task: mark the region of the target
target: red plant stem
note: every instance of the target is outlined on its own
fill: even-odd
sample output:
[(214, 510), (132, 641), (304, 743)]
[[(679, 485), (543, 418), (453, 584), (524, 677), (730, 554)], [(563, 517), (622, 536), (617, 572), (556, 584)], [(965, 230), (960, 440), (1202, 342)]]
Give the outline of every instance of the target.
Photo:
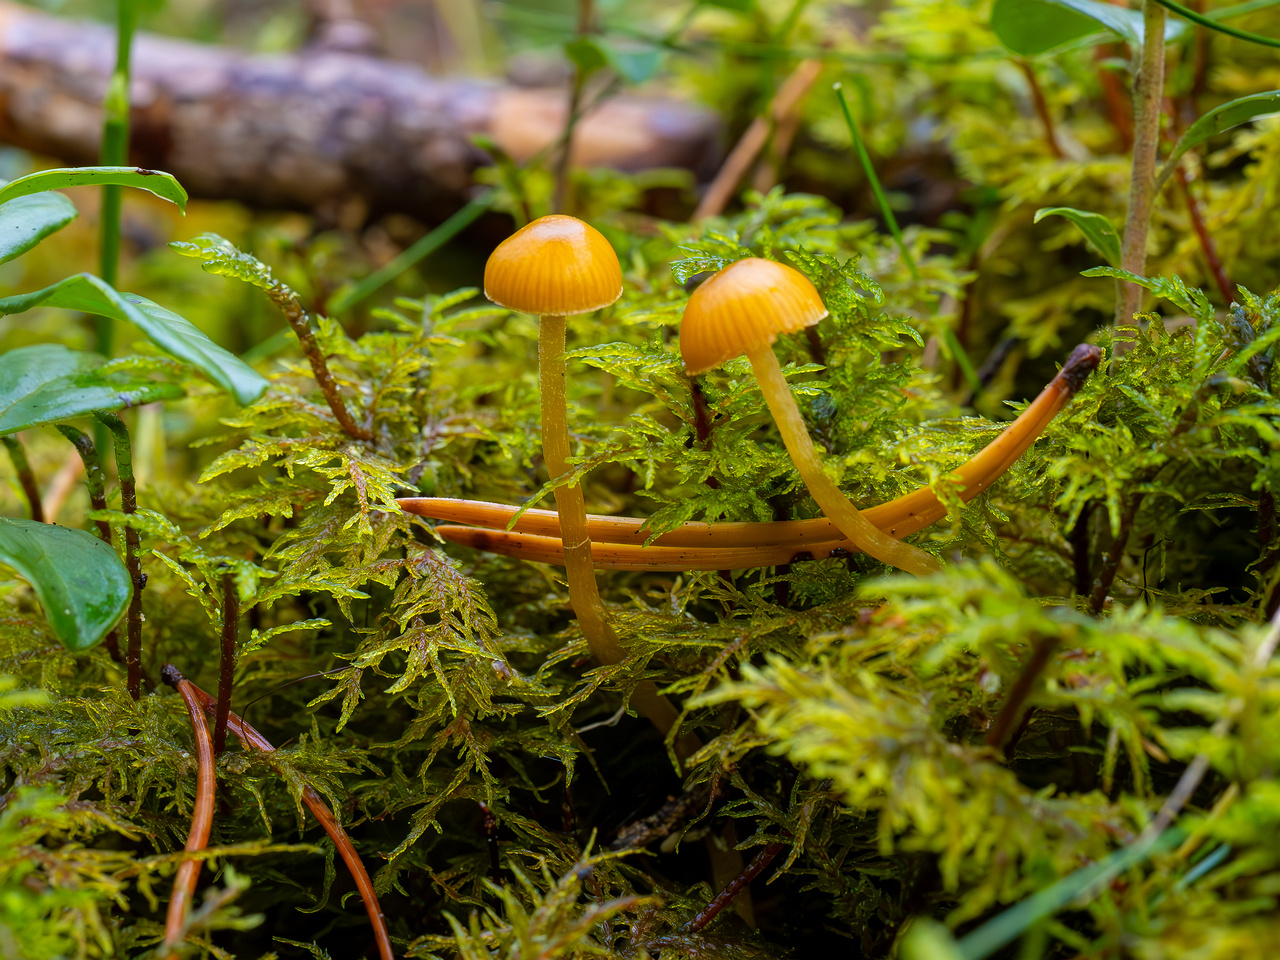
[(986, 736), (987, 746), (1000, 747), (1006, 741), (1019, 719), (1026, 701), (1030, 694), (1039, 675), (1043, 672), (1059, 642), (1058, 636), (1039, 636), (1034, 641), (1030, 655), (1021, 673), (1009, 691), (1007, 698)]
[[(185, 848), (187, 852), (202, 851), (207, 845), (212, 825), (215, 794), (214, 754), (207, 722), (195, 692), (196, 688), (171, 664), (166, 664), (160, 673), (164, 681), (175, 687), (185, 702), (191, 722), (197, 755), (197, 787), (191, 823)], [(181, 936), (188, 909), (193, 900), (203, 861), (198, 858), (184, 861), (179, 865), (167, 914), (164, 945), (169, 959), (177, 957), (176, 946)]]
[(1180, 164), (1175, 173), (1194, 230), (1199, 240), (1207, 265), (1217, 287), (1226, 302), (1230, 304), (1236, 301), (1232, 284), (1226, 274), (1216, 249), (1216, 245), (1212, 237), (1208, 232), (1197, 202), (1191, 192), (1188, 180)]
[(745, 869), (741, 872), (722, 890), (695, 917), (682, 927), (681, 932), (686, 934), (698, 932), (706, 926), (753, 880), (763, 871), (776, 856), (786, 848), (786, 843), (772, 843), (763, 848)]
[(219, 689), (214, 728), (214, 755), (219, 756), (225, 751), (227, 725), (233, 688), (239, 608), (239, 599), (232, 574), (228, 573), (222, 577), (223, 597)]
[(39, 488), (22, 446), (16, 436), (6, 436), (1, 439), (8, 452), (20, 484), (28, 501), (32, 520), (36, 522), (45, 522)]
[[(130, 576), (133, 588), (126, 621), (127, 639), (126, 657), (127, 689), (130, 696), (136, 701), (140, 699), (142, 682), (141, 653), (142, 595), (146, 580), (139, 558), (140, 538), (138, 530), (129, 524), (124, 529), (125, 549), (125, 564)], [(121, 418), (113, 413), (99, 413), (94, 414), (112, 434), (121, 495), (121, 509), (124, 514), (131, 515), (136, 512), (136, 487), (132, 464), (131, 444), (127, 428)]]
[[(331, 839), (348, 868), (364, 902), (378, 947), (380, 960), (394, 960), (394, 955), (382, 911), (371, 880), (358, 854), (342, 826), (316, 791), (308, 785), (301, 791), (301, 799)], [(273, 753), (275, 748), (266, 738), (234, 712), (228, 711), (228, 728), (238, 736), (244, 744), (264, 753)], [(191, 690), (205, 712), (213, 714), (218, 706), (215, 698), (191, 683)]]
[(1015, 60), (1017, 65), (1024, 75), (1028, 83), (1034, 107), (1040, 119), (1044, 129), (1045, 142), (1053, 157), (1057, 159), (1063, 159), (1064, 155), (1056, 137), (1056, 131), (1054, 121), (1046, 99), (1034, 71), (1034, 67), (1028, 59), (1020, 57)]

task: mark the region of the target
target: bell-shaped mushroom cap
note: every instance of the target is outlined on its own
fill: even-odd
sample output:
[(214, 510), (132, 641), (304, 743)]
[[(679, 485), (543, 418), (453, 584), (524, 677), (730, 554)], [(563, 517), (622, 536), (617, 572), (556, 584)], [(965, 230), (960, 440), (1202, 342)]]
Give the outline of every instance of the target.
[(593, 227), (571, 216), (549, 215), (531, 222), (506, 239), (493, 251), (486, 264), (484, 279), (485, 296), (500, 306), (530, 314), (564, 316), (588, 312), (610, 305), (618, 299), (622, 291), (622, 277), (618, 258), (608, 241)]
[(812, 283), (795, 268), (760, 258), (749, 258), (734, 263), (715, 274), (693, 292), (684, 311), (680, 334), (680, 346), (687, 374), (694, 375), (708, 370), (744, 353), (749, 346), (773, 344), (779, 333), (798, 331), (819, 322), (828, 312)]

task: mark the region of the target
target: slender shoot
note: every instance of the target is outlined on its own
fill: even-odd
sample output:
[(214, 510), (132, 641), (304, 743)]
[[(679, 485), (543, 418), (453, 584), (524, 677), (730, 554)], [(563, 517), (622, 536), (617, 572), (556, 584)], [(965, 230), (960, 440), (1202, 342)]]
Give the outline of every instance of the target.
[(39, 487), (33, 472), (26, 457), (24, 448), (16, 436), (10, 435), (1, 438), (11, 460), (16, 474), (28, 502), (32, 520), (44, 523), (44, 515)]
[(226, 573), (222, 578), (223, 595), (219, 692), (215, 716), (214, 739), (214, 755), (219, 756), (224, 752), (226, 741), (227, 721), (233, 689), (239, 609), (239, 599), (234, 577), (231, 573)]
[[(146, 581), (139, 558), (140, 537), (136, 527), (127, 524), (124, 531), (125, 547), (125, 563), (133, 585), (133, 589), (126, 622), (127, 643), (126, 652), (127, 690), (135, 701), (140, 699), (142, 680), (141, 653), (142, 594)], [(127, 516), (136, 513), (136, 488), (132, 462), (131, 443), (127, 427), (117, 414), (99, 412), (94, 415), (112, 434), (121, 493), (121, 509)]]

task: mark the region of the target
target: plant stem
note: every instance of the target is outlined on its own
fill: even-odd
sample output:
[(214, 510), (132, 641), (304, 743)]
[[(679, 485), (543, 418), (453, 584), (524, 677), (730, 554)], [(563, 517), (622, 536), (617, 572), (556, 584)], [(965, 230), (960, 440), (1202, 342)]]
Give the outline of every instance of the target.
[[(1144, 39), (1134, 90), (1134, 140), (1128, 208), (1121, 255), (1121, 269), (1144, 277), (1146, 269), (1146, 249), (1150, 217), (1156, 194), (1155, 176), (1164, 81), (1164, 37), (1166, 12), (1155, 0), (1143, 0)], [(1132, 332), (1123, 330), (1132, 326), (1134, 316), (1140, 308), (1141, 287), (1118, 280), (1113, 356), (1120, 356), (1133, 348)]]
[[(564, 547), (564, 558), (570, 601), (593, 656), (603, 664), (617, 663), (624, 655), (615, 635), (608, 623), (596, 581), (591, 556), (591, 542), (587, 526), (584, 495), (580, 483), (556, 487), (554, 493)], [(544, 460), (551, 479), (556, 480), (569, 472), (570, 441), (567, 424), (566, 371), (565, 357), (566, 317), (549, 315), (540, 318), (539, 361)]]
[[(85, 467), (85, 483), (89, 494), (91, 509), (97, 511), (106, 510), (105, 483), (97, 449), (92, 439), (81, 431), (68, 425), (58, 425), (57, 429), (73, 444)], [(95, 520), (99, 535), (104, 542), (110, 545), (112, 541), (111, 526), (106, 520)]]
[[(107, 509), (104, 477), (94, 440), (81, 431), (68, 425), (57, 425), (57, 429), (72, 443), (84, 464), (86, 485), (92, 510), (99, 511)], [(115, 663), (120, 664), (125, 660), (119, 648), (118, 628), (112, 628), (104, 639), (103, 645)], [(95, 521), (99, 536), (107, 545), (112, 545), (112, 531), (108, 521), (99, 519)], [(100, 426), (104, 433), (106, 428)]]
[(39, 487), (25, 454), (24, 448), (16, 436), (10, 435), (1, 438), (12, 462), (20, 484), (28, 501), (32, 520), (36, 522), (44, 522), (44, 518)]
[[(104, 122), (100, 153), (101, 164), (109, 166), (122, 166), (128, 162), (130, 123), (129, 78), (132, 39), (137, 20), (136, 0), (117, 0), (117, 61), (103, 102)], [(100, 221), (100, 275), (108, 284), (115, 286), (117, 281), (120, 243), (121, 208), (123, 187), (111, 185), (103, 187)], [(95, 319), (97, 353), (110, 357), (113, 347), (114, 320), (100, 316)]]
[(1064, 154), (1057, 140), (1054, 121), (1042, 88), (1037, 79), (1032, 63), (1026, 57), (1019, 57), (1014, 60), (1028, 82), (1034, 107), (1043, 127), (1046, 145), (1055, 159), (1063, 159)]
[(786, 848), (785, 844), (776, 842), (767, 845), (754, 857), (750, 864), (716, 895), (711, 902), (691, 920), (681, 928), (681, 934), (693, 934), (703, 929), (753, 880)]
[[(302, 788), (299, 797), (329, 836), (351, 873), (370, 920), (381, 960), (395, 960), (383, 913), (371, 880), (354, 846), (341, 824), (314, 788), (306, 783)], [(267, 754), (274, 753), (275, 748), (265, 737), (233, 712), (228, 713), (228, 726), (240, 739), (245, 746)], [(215, 698), (194, 684), (189, 684), (192, 693), (206, 713), (213, 713), (217, 706)]]
[(1029, 656), (1020, 675), (1011, 688), (1001, 709), (986, 736), (987, 746), (998, 747), (1003, 745), (1018, 722), (1026, 701), (1033, 689), (1036, 681), (1047, 665), (1059, 642), (1059, 638), (1055, 636), (1036, 636)]
[[(176, 689), (183, 699), (191, 721), (197, 754), (197, 786), (190, 828), (185, 847), (185, 852), (197, 852), (206, 849), (212, 825), (216, 784), (214, 766), (214, 754), (206, 719), (193, 687), (172, 664), (166, 664), (161, 672), (162, 679)], [(177, 960), (176, 946), (181, 936), (189, 906), (193, 900), (203, 861), (199, 859), (184, 860), (178, 868), (166, 917), (165, 938), (166, 960)]]
[(923, 577), (942, 570), (944, 566), (936, 557), (892, 537), (875, 527), (848, 499), (825, 473), (770, 344), (749, 346), (746, 352), (774, 420), (780, 431), (786, 447), (807, 488), (822, 511), (858, 548), (884, 563)]
[(277, 304), (299, 341), (300, 345), (312, 368), (314, 377), (330, 409), (344, 432), (354, 439), (368, 441), (372, 439), (372, 431), (357, 425), (351, 417), (310, 325), (310, 319), (296, 296), (281, 286), (268, 291), (268, 295)]
[[(147, 579), (142, 571), (139, 555), (140, 537), (136, 528), (127, 524), (124, 531), (125, 547), (125, 562), (133, 587), (126, 623), (127, 637), (126, 655), (127, 691), (135, 701), (140, 700), (142, 679), (141, 654), (142, 593)], [(121, 509), (124, 514), (131, 515), (136, 512), (136, 489), (132, 461), (130, 436), (124, 422), (116, 414), (99, 412), (94, 415), (112, 434), (121, 494)]]
[(220, 756), (225, 751), (227, 724), (233, 687), (239, 608), (239, 599), (233, 575), (227, 572), (222, 579), (223, 594), (219, 690), (215, 719), (213, 751), (215, 756)]
[[(575, 65), (564, 128), (561, 135), (554, 180), (553, 213), (571, 213), (570, 180), (574, 132), (582, 114), (582, 98), (587, 78), (581, 67)], [(590, 32), (593, 18), (593, 0), (578, 0), (576, 34), (580, 38)]]
[(1231, 283), (1226, 274), (1212, 237), (1208, 232), (1197, 202), (1191, 192), (1189, 183), (1183, 168), (1179, 164), (1175, 173), (1193, 228), (1197, 236), (1211, 276), (1227, 304), (1236, 303), (1236, 297)]
[(384, 265), (366, 276), (344, 294), (334, 299), (328, 306), (328, 313), (337, 314), (347, 310), (385, 286), (445, 244), (477, 219), (490, 207), (493, 193), (486, 193), (467, 204)]

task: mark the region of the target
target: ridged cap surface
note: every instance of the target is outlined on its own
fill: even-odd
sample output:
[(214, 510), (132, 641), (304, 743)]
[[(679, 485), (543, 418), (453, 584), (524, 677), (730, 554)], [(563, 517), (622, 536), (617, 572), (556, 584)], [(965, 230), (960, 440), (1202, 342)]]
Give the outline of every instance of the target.
[(615, 302), (622, 293), (622, 275), (617, 255), (607, 240), (593, 227), (571, 216), (550, 215), (531, 222), (503, 241), (492, 253), (486, 264), (484, 280), (485, 295), (496, 304), (529, 314), (565, 316), (593, 311)]
[(713, 368), (745, 352), (748, 346), (774, 343), (779, 333), (799, 331), (818, 322), (829, 314), (812, 283), (800, 272), (786, 265), (759, 258), (747, 258), (726, 267), (707, 280), (692, 293), (684, 312), (680, 334), (680, 346), (687, 374), (694, 375)]

